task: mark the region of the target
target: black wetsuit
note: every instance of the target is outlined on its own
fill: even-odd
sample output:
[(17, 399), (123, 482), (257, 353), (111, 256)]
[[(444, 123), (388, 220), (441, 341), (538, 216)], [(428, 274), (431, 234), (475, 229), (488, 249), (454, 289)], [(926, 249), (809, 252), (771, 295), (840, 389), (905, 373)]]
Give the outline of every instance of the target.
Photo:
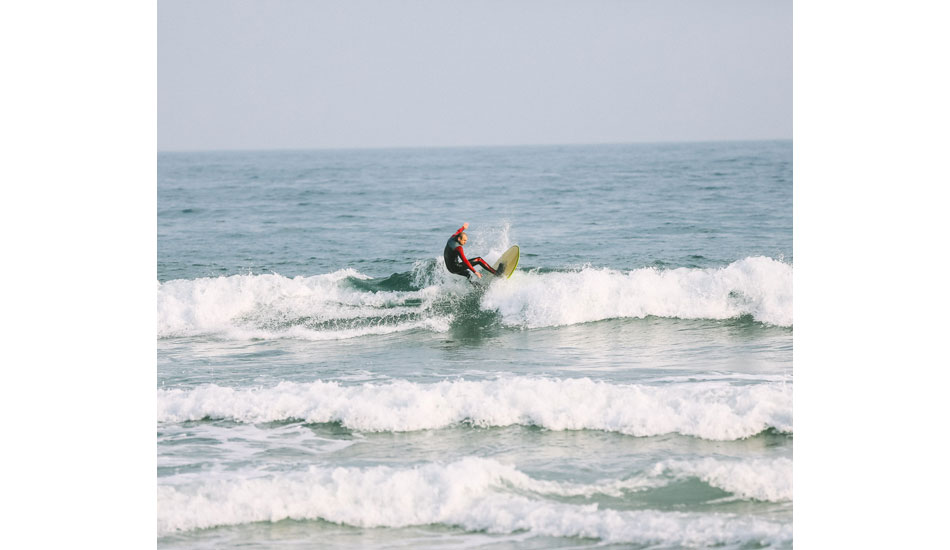
[(493, 274), (497, 272), (480, 257), (470, 259), (466, 258), (462, 245), (458, 240), (458, 236), (464, 231), (464, 227), (457, 230), (447, 241), (444, 251), (444, 258), (446, 267), (451, 273), (468, 277), (475, 272), (474, 264), (480, 265)]

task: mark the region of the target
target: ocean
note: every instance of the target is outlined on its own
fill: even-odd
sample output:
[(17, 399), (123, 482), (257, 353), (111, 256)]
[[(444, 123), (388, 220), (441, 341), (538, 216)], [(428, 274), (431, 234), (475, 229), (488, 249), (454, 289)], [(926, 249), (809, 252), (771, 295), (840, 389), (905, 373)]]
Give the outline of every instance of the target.
[[(793, 543), (793, 335), (792, 142), (784, 141), (464, 148), (158, 153), (157, 393), (157, 545), (161, 549), (242, 548), (504, 549), (521, 548), (791, 548)], [(511, 278), (477, 286), (445, 270), (441, 254), (447, 238), (468, 221), (466, 253), (492, 262), (511, 245), (520, 245), (521, 262)]]

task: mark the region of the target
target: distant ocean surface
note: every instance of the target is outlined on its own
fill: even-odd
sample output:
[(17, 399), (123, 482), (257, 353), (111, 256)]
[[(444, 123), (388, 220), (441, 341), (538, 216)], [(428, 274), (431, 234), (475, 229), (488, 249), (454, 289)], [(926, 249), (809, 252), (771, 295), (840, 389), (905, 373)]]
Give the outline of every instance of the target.
[[(792, 548), (793, 502), (792, 142), (772, 141), (682, 144), (202, 153), (158, 153), (157, 387), (158, 547), (163, 549), (246, 548), (536, 549), (553, 548)], [(469, 221), (467, 253), (492, 262), (512, 244), (521, 246), (521, 262), (512, 277), (479, 288), (445, 271), (441, 254), (446, 239)]]

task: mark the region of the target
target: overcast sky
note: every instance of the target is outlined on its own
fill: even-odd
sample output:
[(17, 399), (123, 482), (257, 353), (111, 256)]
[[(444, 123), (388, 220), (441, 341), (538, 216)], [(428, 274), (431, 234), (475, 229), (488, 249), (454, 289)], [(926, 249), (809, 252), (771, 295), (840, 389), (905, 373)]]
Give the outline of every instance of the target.
[(159, 0), (158, 5), (158, 149), (187, 150), (598, 143), (792, 138), (792, 0), (579, 0), (573, 1), (339, 0)]

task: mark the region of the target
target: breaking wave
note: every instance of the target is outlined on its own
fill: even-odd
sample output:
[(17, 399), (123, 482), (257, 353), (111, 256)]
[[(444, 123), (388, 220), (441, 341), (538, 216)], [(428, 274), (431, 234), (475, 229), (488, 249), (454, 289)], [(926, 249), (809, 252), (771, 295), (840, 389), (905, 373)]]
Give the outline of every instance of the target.
[(768, 258), (753, 256), (720, 268), (639, 269), (627, 272), (591, 267), (556, 272), (520, 271), (510, 279), (476, 290), (461, 278), (445, 274), (438, 260), (417, 262), (413, 270), (377, 280), (350, 268), (317, 276), (288, 278), (277, 274), (249, 275), (170, 281), (158, 284), (158, 337), (208, 335), (231, 339), (262, 339), (289, 338), (315, 340), (340, 339), (417, 330), (444, 332), (466, 319), (457, 312), (471, 304), (504, 326), (531, 328), (569, 325), (616, 318), (661, 317), (724, 320), (747, 316), (761, 323), (792, 327), (792, 265)]
[[(468, 457), (446, 464), (430, 463), (409, 467), (331, 467), (312, 466), (302, 472), (193, 480), (177, 484), (165, 484), (158, 486), (158, 531), (160, 536), (180, 531), (257, 522), (289, 520), (320, 520), (360, 527), (402, 527), (439, 524), (492, 533), (527, 532), (536, 536), (579, 537), (599, 539), (606, 542), (694, 546), (754, 543), (775, 544), (792, 540), (792, 525), (760, 518), (727, 514), (705, 514), (642, 510), (615, 510), (592, 504), (576, 504), (559, 501), (555, 498), (636, 492), (658, 484), (650, 475), (626, 480), (580, 484), (535, 479), (513, 467), (490, 459)], [(781, 486), (791, 467), (781, 464), (765, 466), (758, 475), (776, 478)], [(742, 485), (744, 472), (736, 472), (731, 484)]]
[(398, 432), (439, 429), (462, 424), (484, 427), (528, 425), (554, 430), (601, 430), (635, 436), (651, 436), (673, 433), (713, 440), (745, 439), (770, 429), (792, 433), (792, 387), (783, 383), (733, 385), (723, 382), (700, 382), (667, 386), (625, 385), (590, 380), (522, 377), (507, 377), (486, 381), (446, 381), (428, 384), (399, 381), (383, 384), (342, 385), (336, 382), (282, 383), (270, 388), (237, 389), (210, 384), (187, 390), (178, 389), (158, 390), (158, 420), (163, 423), (207, 419), (225, 419), (247, 423), (301, 420), (310, 423), (337, 423), (355, 431)]

